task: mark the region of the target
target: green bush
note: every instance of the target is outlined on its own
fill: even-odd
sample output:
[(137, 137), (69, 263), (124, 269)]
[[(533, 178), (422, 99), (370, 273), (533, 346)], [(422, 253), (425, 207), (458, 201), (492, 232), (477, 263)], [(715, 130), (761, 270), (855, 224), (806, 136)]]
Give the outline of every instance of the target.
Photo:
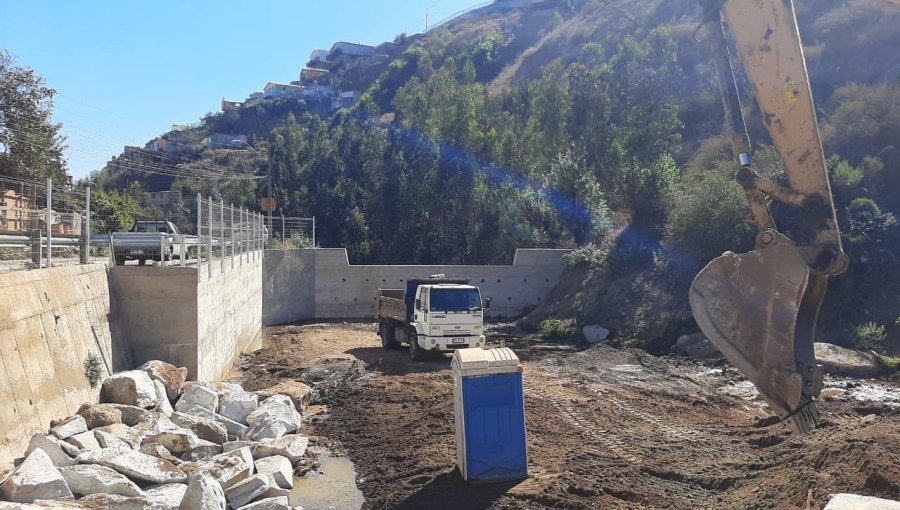
[(883, 351), (886, 339), (886, 332), (884, 326), (873, 322), (868, 322), (857, 327), (854, 337), (854, 343), (857, 348), (863, 350), (872, 350), (878, 352)]
[(96, 355), (90, 352), (83, 363), (84, 374), (92, 388), (96, 388), (102, 376), (102, 371), (103, 365)]
[(576, 328), (565, 323), (565, 322), (558, 319), (547, 319), (540, 322), (538, 329), (538, 334), (541, 338), (548, 339), (561, 339), (576, 337), (577, 332)]

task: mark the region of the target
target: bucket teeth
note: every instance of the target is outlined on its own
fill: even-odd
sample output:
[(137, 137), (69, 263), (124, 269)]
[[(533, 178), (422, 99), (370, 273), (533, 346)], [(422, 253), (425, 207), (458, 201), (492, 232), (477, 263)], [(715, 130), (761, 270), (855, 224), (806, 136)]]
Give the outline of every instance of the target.
[(712, 261), (697, 275), (690, 289), (690, 303), (695, 318), (705, 336), (754, 384), (770, 407), (796, 431), (807, 432), (816, 426), (819, 420), (814, 400), (820, 383), (821, 371), (817, 370), (812, 347), (814, 327), (819, 305), (824, 294), (824, 278), (810, 275), (808, 265), (790, 240), (778, 234), (778, 242), (744, 254), (726, 253)]

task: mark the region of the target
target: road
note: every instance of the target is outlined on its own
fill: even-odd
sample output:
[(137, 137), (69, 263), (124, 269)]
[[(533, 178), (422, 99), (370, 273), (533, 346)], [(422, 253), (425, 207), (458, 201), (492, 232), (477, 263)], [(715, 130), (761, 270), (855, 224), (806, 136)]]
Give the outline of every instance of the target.
[[(289, 326), (270, 330), (264, 349), (244, 359), (244, 385), (263, 387), (285, 378), (307, 379), (318, 367), (355, 372), (353, 377), (337, 377), (320, 396), (322, 406), (307, 432), (339, 444), (355, 464), (367, 508), (435, 509), (520, 508), (753, 508), (821, 508), (833, 492), (852, 492), (891, 498), (900, 496), (900, 392), (896, 381), (871, 382), (829, 379), (826, 400), (819, 405), (825, 421), (813, 434), (798, 437), (770, 417), (750, 384), (722, 361), (702, 362), (649, 355), (641, 351), (547, 343), (508, 337), (509, 346), (517, 351), (524, 364), (530, 478), (522, 482), (468, 486), (456, 472), (450, 359), (413, 364), (404, 351), (382, 351), (374, 324)], [(880, 400), (864, 401), (867, 387)]]

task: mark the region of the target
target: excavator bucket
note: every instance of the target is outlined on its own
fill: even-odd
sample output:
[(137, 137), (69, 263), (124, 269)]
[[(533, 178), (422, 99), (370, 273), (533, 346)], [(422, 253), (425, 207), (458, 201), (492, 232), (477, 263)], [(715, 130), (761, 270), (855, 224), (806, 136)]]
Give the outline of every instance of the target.
[(822, 370), (815, 362), (813, 344), (815, 321), (825, 288), (826, 278), (811, 275), (807, 263), (790, 240), (778, 233), (769, 232), (761, 235), (771, 242), (748, 253), (738, 254), (728, 252), (710, 262), (695, 278), (690, 289), (689, 299), (694, 316), (704, 334), (756, 387), (770, 407), (790, 426), (798, 432), (807, 432), (818, 424), (819, 419), (814, 400), (821, 388)]

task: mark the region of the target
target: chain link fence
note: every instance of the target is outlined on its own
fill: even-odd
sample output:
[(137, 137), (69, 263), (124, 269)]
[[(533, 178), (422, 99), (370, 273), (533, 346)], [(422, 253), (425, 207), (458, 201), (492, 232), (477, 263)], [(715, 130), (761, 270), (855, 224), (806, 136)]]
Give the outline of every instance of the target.
[(234, 268), (251, 261), (260, 259), (267, 240), (267, 234), (262, 215), (246, 209), (225, 205), (223, 201), (210, 198), (205, 199), (197, 195), (197, 223), (199, 227), (196, 236), (198, 263), (206, 264), (208, 276), (212, 276), (215, 270), (224, 272), (227, 267)]

